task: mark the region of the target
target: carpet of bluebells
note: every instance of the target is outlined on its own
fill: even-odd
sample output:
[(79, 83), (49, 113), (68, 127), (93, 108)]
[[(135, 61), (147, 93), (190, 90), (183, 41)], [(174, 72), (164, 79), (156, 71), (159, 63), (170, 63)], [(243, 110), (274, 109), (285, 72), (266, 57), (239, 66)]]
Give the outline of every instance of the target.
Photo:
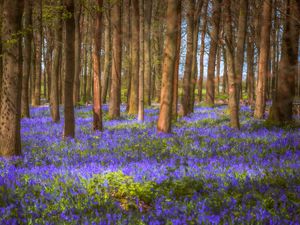
[(107, 120), (107, 106), (104, 106), (104, 132), (92, 132), (92, 108), (89, 106), (76, 109), (76, 138), (72, 140), (62, 140), (63, 121), (57, 124), (51, 122), (49, 107), (31, 108), (32, 119), (22, 119), (22, 143), (23, 155), (10, 160), (0, 159), (0, 224), (135, 224), (139, 225), (148, 224), (158, 225), (215, 224), (300, 224), (300, 129), (293, 127), (266, 127), (264, 123), (253, 119), (251, 110), (246, 107), (241, 107), (241, 132), (229, 128), (228, 109), (224, 106), (212, 108), (196, 107), (194, 113), (188, 117), (181, 118), (174, 125), (172, 134), (156, 134), (157, 108), (146, 109), (145, 123), (138, 122), (134, 117), (127, 116), (122, 105), (122, 118), (118, 120)]

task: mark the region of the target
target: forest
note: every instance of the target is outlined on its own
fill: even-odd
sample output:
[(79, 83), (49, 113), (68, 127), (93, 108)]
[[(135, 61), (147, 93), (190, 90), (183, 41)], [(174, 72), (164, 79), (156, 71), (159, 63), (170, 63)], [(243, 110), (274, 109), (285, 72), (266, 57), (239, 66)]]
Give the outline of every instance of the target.
[(300, 225), (300, 0), (0, 0), (0, 224), (15, 225), (29, 224), (74, 225), (82, 224), (117, 225), (214, 225), (253, 224)]

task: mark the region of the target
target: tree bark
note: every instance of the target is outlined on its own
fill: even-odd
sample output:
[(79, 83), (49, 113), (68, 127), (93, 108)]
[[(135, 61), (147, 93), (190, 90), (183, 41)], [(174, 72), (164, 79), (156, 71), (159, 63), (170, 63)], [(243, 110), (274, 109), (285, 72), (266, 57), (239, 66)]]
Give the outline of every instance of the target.
[(30, 117), (29, 104), (29, 80), (31, 72), (31, 67), (32, 45), (32, 0), (28, 0), (24, 2), (24, 27), (26, 34), (25, 32), (24, 41), (24, 55), (23, 53), (24, 58), (23, 71), (22, 83), (21, 112), (21, 117), (29, 118)]
[(144, 0), (139, 0), (139, 12), (140, 10), (139, 19), (139, 39), (139, 51), (140, 49), (139, 58), (139, 95), (138, 114), (138, 121), (143, 121), (144, 119), (144, 66), (145, 68), (144, 61)]
[(258, 72), (258, 80), (256, 92), (256, 99), (255, 106), (254, 117), (258, 119), (262, 119), (264, 115), (266, 103), (266, 87), (267, 83), (266, 82), (269, 69), (268, 70), (269, 64), (270, 40), (271, 20), (272, 4), (272, 0), (265, 0), (263, 4), (263, 8), (262, 23), (260, 38), (260, 46)]
[(101, 79), (100, 58), (101, 46), (101, 42), (102, 34), (101, 36), (102, 20), (102, 12), (103, 0), (97, 0), (97, 9), (94, 27), (93, 42), (93, 79), (94, 82), (93, 87), (93, 129), (96, 130), (103, 130), (102, 117), (102, 113), (101, 92)]
[(145, 24), (144, 25), (145, 29), (144, 34), (145, 32), (144, 43), (144, 58), (145, 66), (144, 71), (145, 85), (144, 89), (145, 93), (145, 101), (146, 105), (150, 106), (151, 104), (151, 85), (152, 87), (151, 80), (151, 69), (152, 65), (151, 60), (151, 27), (152, 7), (152, 0), (145, 0), (144, 5), (145, 20)]
[(34, 97), (32, 103), (33, 106), (39, 106), (41, 102), (40, 103), (41, 93), (41, 84), (42, 68), (41, 64), (42, 56), (42, 50), (43, 46), (42, 39), (43, 32), (42, 31), (42, 0), (38, 0), (35, 4), (35, 10), (36, 10), (35, 14), (36, 16), (34, 20), (35, 22), (34, 27), (38, 27), (38, 31), (33, 33), (34, 34), (35, 50), (35, 79), (34, 92), (33, 90)]
[(230, 122), (230, 126), (233, 128), (239, 129), (240, 128), (239, 119), (239, 108), (237, 100), (237, 78), (235, 73), (236, 73), (234, 61), (234, 47), (232, 31), (231, 9), (231, 1), (229, 0), (224, 0), (225, 19), (224, 28), (225, 32), (226, 50), (227, 66), (228, 74), (229, 96), (229, 100)]
[(105, 52), (104, 61), (104, 69), (103, 80), (102, 97), (102, 101), (105, 105), (106, 102), (108, 90), (108, 86), (110, 82), (111, 78), (112, 67), (111, 64), (112, 57), (111, 56), (111, 47), (112, 49), (111, 42), (111, 15), (110, 10), (107, 10), (104, 17), (105, 29), (104, 34), (105, 32), (104, 43), (104, 48)]
[(75, 120), (74, 113), (73, 90), (74, 81), (75, 67), (75, 30), (74, 7), (74, 0), (64, 0), (65, 8), (70, 15), (69, 17), (65, 19), (65, 38), (64, 42), (65, 52), (65, 66), (64, 89), (64, 118), (65, 116), (64, 125), (64, 138), (75, 138)]
[(3, 0), (3, 7), (2, 35), (3, 45), (3, 78), (1, 99), (0, 130), (0, 156), (9, 157), (21, 154), (21, 146), (20, 123), (21, 100), (22, 70), (22, 52), (21, 35), (15, 36), (21, 30), (21, 25), (23, 6), (24, 2), (20, 0)]
[(131, 27), (132, 31), (131, 42), (132, 49), (131, 58), (131, 69), (132, 67), (131, 76), (130, 99), (129, 109), (128, 113), (132, 115), (136, 115), (138, 111), (138, 101), (139, 79), (139, 4), (138, 0), (132, 0), (131, 5), (132, 9), (131, 14)]
[(237, 42), (236, 52), (235, 57), (235, 66), (237, 81), (237, 100), (239, 104), (239, 101), (242, 97), (242, 81), (243, 67), (244, 61), (245, 43), (247, 31), (247, 27), (248, 7), (248, 0), (241, 0), (240, 3), (239, 16), (238, 21)]
[[(53, 58), (51, 68), (51, 82), (50, 103), (50, 110), (53, 123), (54, 122), (59, 122), (60, 118), (59, 109), (59, 79), (60, 67), (60, 63), (62, 48), (62, 12), (60, 12), (55, 20), (55, 33), (54, 35), (55, 37)], [(60, 2), (58, 2), (59, 6)]]
[(176, 121), (177, 120), (178, 102), (178, 89), (179, 73), (180, 59), (181, 41), (181, 17), (181, 1), (178, 1), (177, 14), (178, 14), (177, 17), (177, 41), (176, 56), (175, 67), (173, 83), (173, 91), (172, 110), (172, 119)]
[(250, 33), (248, 37), (247, 52), (247, 73), (248, 91), (248, 97), (250, 105), (253, 105), (254, 101), (255, 85), (254, 65), (254, 41), (253, 37), (250, 36)]
[(115, 3), (112, 9), (112, 38), (113, 36), (112, 44), (113, 42), (112, 49), (112, 77), (110, 94), (109, 105), (109, 116), (111, 119), (115, 119), (119, 117), (120, 117), (121, 92), (121, 73), (122, 53), (121, 26), (121, 4), (119, 3)]
[(279, 71), (278, 84), (276, 96), (271, 108), (270, 114), (268, 119), (273, 122), (280, 123), (291, 122), (293, 119), (293, 113), (292, 109), (293, 105), (293, 101), (295, 94), (295, 75), (297, 72), (298, 68), (299, 34), (300, 30), (299, 26), (300, 12), (300, 3), (295, 0), (288, 0), (287, 3), (286, 16), (286, 20), (283, 34), (281, 59), (279, 65)]
[(219, 30), (220, 24), (221, 4), (221, 0), (213, 0), (212, 24), (211, 38), (210, 43), (209, 57), (208, 62), (207, 74), (206, 91), (206, 103), (209, 105), (214, 105), (214, 97), (215, 99), (214, 92), (214, 84), (215, 70), (216, 56), (218, 45)]
[(178, 35), (178, 8), (179, 0), (168, 0), (167, 13), (167, 29), (165, 46), (164, 51), (164, 58), (162, 80), (162, 87), (161, 94), (160, 111), (157, 126), (157, 131), (167, 133), (171, 132), (172, 111), (173, 87), (173, 82), (175, 66), (176, 58), (177, 45)]
[(75, 70), (74, 81), (73, 96), (73, 100), (75, 105), (79, 103), (80, 101), (80, 83), (81, 63), (81, 30), (80, 25), (81, 11), (82, 6), (81, 5), (81, 1), (75, 0), (77, 1), (74, 1), (75, 10), (74, 14), (75, 24)]
[(188, 0), (187, 3), (187, 13), (186, 17), (187, 23), (187, 46), (185, 63), (185, 67), (183, 79), (183, 91), (181, 103), (181, 112), (182, 116), (187, 116), (190, 112), (191, 93), (192, 85), (193, 56), (194, 46), (193, 47), (194, 41), (193, 42), (194, 36), (194, 22), (195, 0)]
[(202, 91), (203, 85), (204, 67), (204, 63), (205, 45), (205, 41), (207, 26), (207, 16), (208, 0), (204, 0), (204, 16), (202, 21), (201, 34), (201, 38), (200, 57), (199, 73), (198, 88), (198, 94), (199, 102), (203, 101), (202, 100)]

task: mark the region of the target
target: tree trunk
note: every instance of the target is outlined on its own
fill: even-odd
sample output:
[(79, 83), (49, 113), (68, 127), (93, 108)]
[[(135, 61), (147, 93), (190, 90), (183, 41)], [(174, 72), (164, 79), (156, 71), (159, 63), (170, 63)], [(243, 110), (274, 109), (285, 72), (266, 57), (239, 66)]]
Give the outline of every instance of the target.
[(220, 74), (221, 58), (221, 46), (219, 46), (217, 52), (217, 58), (216, 69), (216, 73), (217, 77), (216, 75), (215, 86), (215, 95), (219, 95), (220, 91), (219, 87), (220, 85)]
[(93, 87), (93, 129), (96, 130), (103, 130), (102, 117), (102, 113), (101, 92), (101, 79), (100, 58), (101, 46), (101, 42), (102, 34), (101, 36), (102, 18), (102, 12), (103, 0), (97, 0), (98, 8), (96, 15), (94, 27), (93, 42), (93, 79), (94, 82)]
[(34, 96), (32, 104), (34, 106), (38, 106), (40, 105), (41, 91), (41, 84), (42, 68), (41, 64), (42, 56), (42, 46), (43, 48), (42, 39), (42, 0), (40, 0), (35, 3), (36, 16), (34, 20), (36, 24), (33, 25), (38, 28), (38, 32), (33, 32), (34, 36), (35, 46), (35, 75)]
[(111, 47), (112, 49), (111, 42), (111, 15), (110, 10), (107, 10), (104, 17), (105, 27), (105, 32), (104, 30), (105, 35), (104, 40), (104, 48), (105, 52), (104, 61), (104, 72), (102, 94), (102, 101), (105, 105), (107, 96), (108, 90), (108, 86), (110, 82), (111, 78), (111, 74), (112, 70), (111, 63), (112, 58), (111, 55)]
[[(1, 13), (0, 16), (0, 102), (1, 104), (2, 89), (3, 70), (3, 59), (2, 52), (3, 54), (2, 49), (2, 25), (3, 17), (3, 13)], [(3, 12), (3, 0), (0, 0), (0, 11)], [(0, 106), (0, 116), (1, 114), (1, 105)]]
[[(56, 19), (55, 24), (55, 37), (54, 50), (52, 63), (51, 68), (51, 82), (50, 103), (50, 108), (52, 120), (54, 122), (59, 122), (60, 118), (59, 109), (59, 82), (60, 64), (62, 45), (62, 15), (63, 14), (59, 13)], [(59, 1), (58, 4), (59, 6)]]
[(137, 114), (138, 110), (138, 101), (139, 79), (139, 4), (138, 0), (132, 0), (131, 5), (132, 9), (131, 14), (131, 27), (132, 31), (131, 42), (132, 49), (131, 58), (131, 66), (132, 70), (131, 75), (130, 99), (129, 109), (128, 113), (132, 115), (133, 115)]
[(199, 102), (203, 101), (202, 100), (202, 88), (203, 88), (204, 64), (205, 45), (205, 41), (207, 26), (207, 16), (208, 0), (204, 0), (204, 16), (202, 21), (201, 34), (201, 38), (200, 57), (199, 73), (198, 88), (198, 92)]
[(3, 72), (2, 95), (0, 107), (1, 107), (0, 122), (0, 156), (9, 157), (21, 154), (20, 118), (22, 74), (22, 49), (21, 36), (19, 35), (15, 43), (11, 43), (11, 40), (15, 38), (15, 34), (21, 31), (21, 25), (23, 6), (24, 1), (18, 0), (3, 0), (3, 7), (2, 35), (3, 45)]
[(65, 52), (65, 66), (64, 89), (64, 118), (65, 116), (64, 125), (64, 137), (69, 138), (75, 138), (75, 120), (74, 113), (73, 90), (74, 81), (75, 65), (75, 30), (74, 7), (74, 0), (64, 0), (65, 7), (67, 11), (71, 16), (65, 19), (65, 38), (64, 42)]
[(109, 105), (109, 116), (111, 119), (115, 119), (119, 117), (120, 117), (121, 92), (121, 73), (122, 53), (121, 26), (121, 3), (115, 3), (112, 9), (112, 38), (113, 36), (112, 44), (113, 42), (112, 49), (112, 78), (110, 94)]
[(173, 91), (173, 82), (175, 66), (176, 58), (177, 47), (178, 33), (178, 19), (179, 21), (178, 12), (178, 8), (179, 0), (168, 0), (167, 13), (167, 29), (165, 46), (164, 51), (164, 58), (162, 80), (162, 87), (161, 94), (160, 111), (157, 126), (157, 131), (167, 133), (171, 132), (172, 107)]
[(29, 80), (31, 72), (31, 68), (32, 44), (32, 0), (28, 0), (24, 2), (24, 28), (26, 31), (26, 33), (24, 37), (24, 56), (23, 73), (22, 82), (21, 113), (21, 117), (29, 118), (30, 117), (29, 104)]
[(234, 47), (232, 31), (231, 9), (231, 1), (229, 0), (224, 0), (225, 16), (224, 30), (225, 30), (226, 51), (227, 65), (228, 74), (229, 96), (229, 100), (230, 122), (230, 126), (233, 128), (239, 129), (240, 128), (239, 119), (239, 107), (237, 97), (237, 78), (235, 73), (234, 54)]
[(190, 92), (191, 90), (190, 96), (189, 109), (189, 113), (192, 113), (194, 110), (195, 95), (195, 91), (197, 80), (197, 69), (198, 71), (197, 64), (198, 42), (199, 30), (199, 23), (201, 11), (202, 9), (203, 1), (196, 1), (195, 9), (193, 17), (194, 17), (193, 40), (193, 52), (192, 61), (191, 80), (191, 87)]
[(210, 43), (209, 57), (208, 62), (207, 74), (206, 91), (206, 103), (209, 105), (214, 105), (214, 100), (215, 96), (214, 95), (214, 84), (215, 70), (216, 56), (218, 45), (219, 30), (220, 24), (221, 4), (221, 0), (213, 0), (212, 24), (211, 38)]
[(269, 63), (270, 36), (271, 24), (272, 1), (273, 0), (265, 0), (263, 4), (263, 14), (261, 31), (260, 40), (260, 46), (258, 72), (258, 80), (256, 92), (256, 99), (255, 106), (254, 117), (258, 119), (262, 119), (264, 115), (266, 103), (266, 87), (267, 83), (266, 83), (268, 71)]
[(242, 81), (243, 67), (244, 61), (245, 43), (247, 31), (247, 27), (248, 7), (248, 0), (241, 0), (240, 3), (239, 15), (238, 22), (237, 44), (235, 58), (235, 66), (237, 81), (237, 98), (238, 104), (240, 99), (242, 99)]
[(139, 47), (140, 51), (139, 56), (139, 96), (138, 115), (138, 121), (143, 121), (144, 119), (144, 65), (145, 67), (144, 62), (144, 0), (139, 0), (139, 12), (140, 10), (139, 19), (139, 23), (140, 21), (139, 28), (139, 33), (140, 37), (139, 42)]
[(81, 32), (80, 25), (81, 11), (82, 6), (81, 5), (81, 1), (76, 0), (75, 2), (74, 0), (75, 10), (75, 17), (74, 15), (75, 23), (75, 72), (74, 79), (73, 100), (75, 105), (79, 103), (80, 101), (80, 82), (81, 62)]
[(151, 61), (151, 38), (150, 40), (151, 34), (151, 27), (152, 7), (152, 0), (145, 0), (144, 4), (145, 22), (144, 26), (145, 28), (144, 35), (145, 33), (144, 42), (144, 60), (145, 66), (144, 70), (145, 86), (145, 100), (146, 105), (150, 106), (151, 104), (151, 85), (152, 87), (151, 80), (151, 66), (152, 68)]
[(186, 17), (187, 23), (187, 46), (185, 63), (185, 67), (183, 79), (183, 91), (181, 105), (181, 112), (182, 116), (187, 116), (190, 112), (191, 92), (192, 86), (192, 76), (195, 74), (192, 74), (193, 66), (193, 53), (195, 45), (193, 47), (194, 41), (193, 42), (194, 36), (194, 21), (195, 1), (193, 0), (188, 0), (187, 3), (187, 13)]
[(175, 67), (173, 83), (173, 91), (172, 110), (172, 119), (177, 120), (178, 102), (178, 89), (179, 73), (180, 59), (181, 41), (181, 19), (181, 1), (178, 1), (177, 14), (177, 31), (177, 41), (176, 56)]
[(247, 74), (248, 90), (248, 94), (249, 104), (252, 105), (253, 105), (254, 101), (255, 85), (254, 66), (254, 42), (253, 37), (250, 36), (250, 33), (248, 37), (247, 52)]
[(284, 28), (282, 44), (282, 51), (281, 58), (279, 66), (279, 71), (278, 84), (276, 96), (271, 108), (270, 114), (268, 119), (273, 122), (282, 123), (289, 122), (293, 120), (293, 113), (292, 109), (293, 105), (293, 101), (295, 94), (295, 75), (298, 69), (299, 33), (299, 26), (298, 22), (300, 18), (300, 3), (295, 0), (288, 0), (287, 2), (286, 17), (285, 28)]

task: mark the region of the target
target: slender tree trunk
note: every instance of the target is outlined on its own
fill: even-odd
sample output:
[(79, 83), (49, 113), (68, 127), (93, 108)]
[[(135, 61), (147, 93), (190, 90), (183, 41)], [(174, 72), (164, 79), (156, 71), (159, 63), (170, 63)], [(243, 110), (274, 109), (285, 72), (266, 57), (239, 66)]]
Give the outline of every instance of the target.
[(21, 154), (21, 139), (20, 130), (21, 96), (22, 74), (22, 53), (21, 36), (17, 36), (18, 40), (16, 43), (10, 43), (10, 40), (14, 39), (16, 34), (21, 31), (21, 26), (23, 6), (24, 2), (21, 0), (3, 0), (3, 7), (2, 35), (3, 45), (3, 78), (1, 99), (0, 130), (0, 156), (8, 157)]
[[(2, 49), (2, 25), (3, 17), (3, 13), (1, 13), (0, 16), (0, 102), (1, 104), (2, 89), (3, 70), (3, 59), (2, 52), (3, 54)], [(3, 12), (3, 0), (0, 0), (0, 11)], [(0, 116), (1, 114), (1, 105), (0, 106)]]
[(202, 21), (201, 34), (201, 39), (200, 56), (200, 60), (199, 73), (198, 88), (198, 92), (199, 102), (203, 101), (202, 100), (202, 88), (203, 88), (204, 64), (205, 45), (205, 41), (207, 26), (207, 16), (208, 0), (204, 0), (204, 16)]
[(172, 111), (173, 87), (173, 82), (174, 74), (176, 59), (177, 46), (178, 34), (178, 19), (179, 21), (178, 12), (178, 8), (179, 0), (168, 0), (167, 13), (167, 29), (165, 46), (164, 51), (164, 60), (163, 67), (162, 84), (161, 97), (160, 108), (160, 112), (157, 125), (157, 131), (167, 133), (171, 132)]
[(34, 32), (35, 46), (35, 84), (33, 103), (32, 101), (33, 106), (38, 106), (40, 105), (41, 91), (41, 84), (42, 68), (41, 64), (42, 56), (42, 46), (43, 48), (42, 39), (42, 35), (43, 37), (42, 30), (42, 0), (38, 0), (35, 4), (36, 16), (34, 21), (36, 22), (35, 27), (38, 27), (38, 31)]
[(228, 78), (227, 65), (227, 61), (226, 52), (224, 46), (222, 47), (223, 53), (224, 64), (223, 71), (223, 88), (222, 90), (223, 94), (228, 93)]
[(122, 28), (123, 26), (122, 35), (123, 48), (122, 55), (122, 65), (124, 81), (126, 82), (126, 111), (128, 112), (129, 108), (130, 96), (131, 76), (131, 20), (131, 13), (130, 0), (124, 0), (123, 3), (123, 13)]
[(139, 42), (139, 51), (140, 49), (139, 58), (139, 96), (138, 115), (138, 121), (143, 121), (144, 119), (144, 66), (145, 68), (144, 61), (144, 0), (139, 0), (139, 12), (140, 10), (139, 20), (140, 24), (139, 25), (139, 33), (140, 37)]
[(32, 45), (32, 0), (28, 0), (24, 2), (24, 28), (26, 31), (26, 33), (24, 37), (24, 63), (23, 68), (22, 87), (21, 108), (21, 117), (29, 118), (30, 117), (29, 104), (29, 80), (31, 72), (31, 67)]
[(121, 73), (122, 53), (121, 26), (121, 3), (115, 3), (112, 9), (112, 38), (113, 36), (112, 44), (113, 42), (112, 49), (112, 78), (110, 94), (109, 105), (109, 116), (112, 120), (113, 119), (120, 117), (121, 92)]
[(179, 71), (180, 59), (181, 41), (181, 1), (178, 1), (177, 14), (177, 22), (178, 20), (177, 29), (177, 39), (176, 56), (175, 67), (173, 83), (173, 88), (172, 113), (172, 118), (175, 120), (177, 120), (178, 102), (178, 91)]
[(237, 43), (235, 58), (235, 65), (237, 80), (238, 81), (237, 86), (237, 98), (238, 104), (240, 99), (242, 99), (242, 81), (243, 67), (244, 61), (245, 43), (247, 31), (247, 27), (248, 7), (248, 0), (240, 0), (239, 16), (238, 21)]
[(105, 32), (104, 30), (105, 35), (104, 40), (105, 57), (104, 62), (104, 71), (102, 95), (102, 101), (105, 105), (107, 96), (108, 90), (108, 86), (111, 79), (111, 74), (112, 70), (111, 63), (112, 58), (111, 55), (111, 50), (112, 46), (111, 45), (111, 21), (110, 10), (107, 10), (104, 17), (105, 27)]
[(254, 101), (254, 97), (255, 89), (254, 91), (255, 85), (254, 66), (254, 43), (253, 36), (252, 38), (249, 34), (248, 38), (247, 51), (247, 70), (248, 88), (248, 97), (250, 105), (253, 105)]
[(216, 73), (217, 77), (216, 75), (215, 86), (215, 95), (219, 95), (220, 91), (219, 87), (220, 85), (220, 74), (221, 58), (221, 46), (219, 46), (217, 52), (217, 56), (216, 69)]
[[(53, 122), (57, 122), (60, 120), (59, 107), (59, 79), (60, 67), (60, 63), (62, 48), (62, 15), (60, 12), (57, 17), (55, 23), (55, 37), (54, 50), (52, 63), (51, 68), (51, 82), (50, 103), (50, 107), (51, 115)], [(59, 1), (58, 4), (59, 6)]]
[(79, 103), (80, 101), (80, 82), (81, 62), (81, 32), (80, 25), (81, 11), (82, 6), (81, 5), (81, 1), (76, 0), (74, 1), (75, 7), (75, 32), (75, 74), (74, 81), (73, 96), (73, 100), (75, 105)]
[(193, 47), (194, 41), (193, 42), (194, 36), (194, 19), (195, 1), (193, 0), (188, 0), (187, 3), (187, 13), (186, 17), (187, 23), (187, 46), (185, 63), (185, 67), (183, 79), (183, 91), (181, 103), (181, 112), (182, 116), (186, 116), (190, 113), (191, 91), (192, 87), (193, 57), (194, 45)]
[(71, 16), (65, 19), (65, 41), (64, 39), (65, 45), (65, 66), (64, 89), (64, 118), (65, 116), (64, 125), (64, 137), (69, 138), (75, 138), (75, 120), (74, 113), (73, 90), (74, 81), (75, 67), (75, 30), (74, 7), (74, 0), (64, 0), (64, 4), (67, 11)]
[(229, 100), (230, 122), (230, 127), (239, 129), (240, 128), (239, 119), (239, 108), (237, 96), (237, 81), (234, 58), (234, 47), (232, 31), (231, 9), (231, 1), (229, 0), (224, 0), (225, 16), (224, 30), (225, 30), (226, 49), (227, 63), (228, 74), (229, 96)]
[(138, 110), (138, 101), (139, 79), (139, 4), (138, 0), (132, 0), (131, 5), (132, 9), (131, 16), (131, 26), (132, 30), (131, 43), (132, 48), (131, 59), (131, 65), (132, 69), (131, 76), (130, 99), (129, 110), (129, 114), (133, 115), (137, 114)]
[(299, 34), (300, 30), (298, 22), (300, 18), (300, 5), (299, 1), (293, 0), (288, 0), (287, 3), (286, 16), (286, 20), (283, 34), (282, 47), (282, 51), (281, 58), (279, 66), (279, 72), (277, 92), (276, 96), (271, 108), (270, 114), (268, 119), (273, 122), (282, 123), (289, 122), (293, 120), (293, 113), (292, 109), (293, 105), (293, 101), (295, 94), (295, 75), (298, 69)]
[(258, 75), (258, 82), (256, 92), (256, 99), (255, 106), (254, 117), (258, 119), (262, 119), (264, 115), (266, 103), (266, 85), (269, 63), (270, 36), (271, 24), (272, 1), (273, 0), (265, 0), (263, 4), (263, 12), (262, 25), (260, 39), (260, 45)]
[(152, 87), (151, 80), (151, 66), (152, 68), (151, 61), (151, 27), (152, 7), (152, 0), (145, 0), (144, 4), (145, 22), (144, 27), (145, 25), (145, 32), (144, 30), (145, 35), (144, 40), (144, 57), (145, 66), (144, 70), (145, 86), (145, 100), (146, 105), (150, 106), (151, 104), (151, 85)]
[(190, 113), (194, 112), (195, 92), (196, 85), (197, 81), (197, 72), (198, 74), (197, 61), (198, 45), (199, 29), (200, 17), (203, 4), (203, 0), (201, 1), (196, 1), (194, 14), (193, 18), (194, 16), (193, 41), (193, 51), (191, 76), (191, 89), (189, 107), (189, 113)]
[(216, 57), (218, 45), (219, 30), (220, 24), (221, 4), (221, 0), (213, 0), (212, 24), (211, 38), (210, 42), (210, 46), (208, 64), (207, 74), (206, 91), (206, 103), (209, 105), (214, 105), (214, 100), (215, 96), (214, 95), (214, 85), (215, 69)]
[(102, 113), (101, 92), (101, 77), (100, 60), (101, 44), (101, 40), (102, 16), (102, 12), (103, 0), (97, 0), (98, 8), (96, 15), (94, 27), (93, 46), (94, 46), (93, 53), (93, 76), (94, 80), (93, 89), (93, 129), (96, 130), (103, 130), (102, 117)]

